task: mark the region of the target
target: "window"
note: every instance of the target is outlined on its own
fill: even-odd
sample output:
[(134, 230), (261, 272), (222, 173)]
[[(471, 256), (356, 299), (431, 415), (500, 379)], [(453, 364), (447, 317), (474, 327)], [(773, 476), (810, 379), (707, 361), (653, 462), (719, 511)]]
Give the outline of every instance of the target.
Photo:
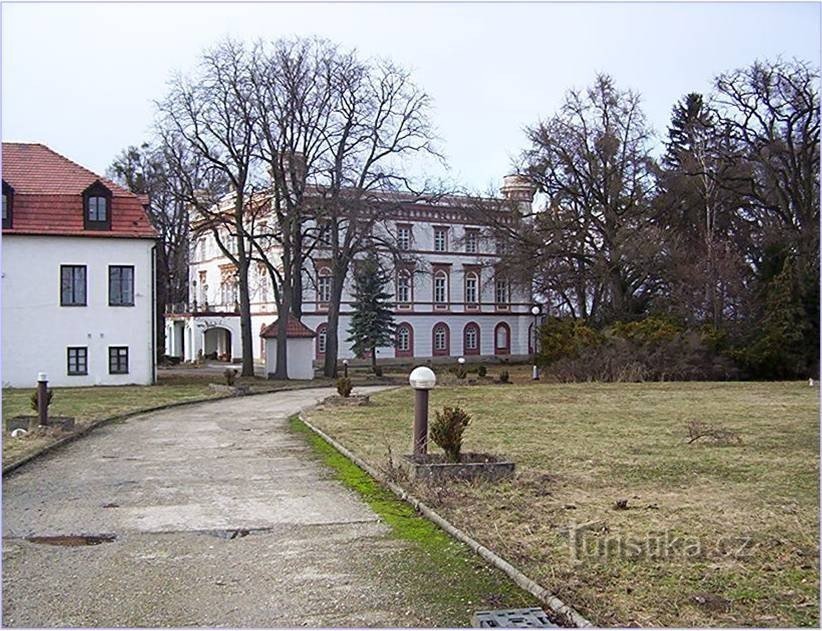
[(447, 228), (434, 227), (434, 251), (439, 252), (443, 252), (447, 251)]
[(98, 180), (83, 192), (84, 216), (84, 228), (94, 230), (109, 230), (111, 226), (111, 191)]
[(506, 355), (510, 353), (510, 328), (505, 322), (497, 324), (494, 334), (495, 348), (495, 354), (500, 355)]
[(447, 304), (448, 298), (448, 274), (443, 270), (438, 270), (434, 275), (433, 300), (434, 304), (443, 305)]
[(432, 349), (433, 355), (449, 355), (449, 331), (448, 326), (444, 323), (438, 323), (433, 327), (432, 338)]
[(465, 274), (465, 302), (469, 305), (476, 305), (478, 302), (478, 274), (472, 271)]
[(507, 305), (509, 301), (509, 285), (507, 279), (501, 278), (496, 280), (495, 287), (495, 300), (498, 305)]
[(87, 375), (87, 347), (67, 347), (67, 375)]
[(411, 250), (411, 227), (406, 225), (400, 225), (397, 229), (397, 245), (400, 250)]
[(109, 347), (109, 374), (126, 374), (129, 372), (128, 363), (128, 347)]
[(87, 199), (87, 217), (89, 222), (105, 222), (107, 219), (107, 198), (100, 196), (92, 196)]
[(403, 270), (398, 273), (397, 282), (397, 303), (410, 303), (412, 300), (411, 273), (405, 270)]
[(86, 266), (65, 265), (61, 267), (61, 306), (86, 306)]
[(109, 306), (134, 306), (134, 266), (109, 266)]
[(479, 355), (479, 347), (480, 331), (479, 327), (476, 323), (470, 322), (464, 327), (463, 352), (466, 355)]
[(208, 301), (207, 296), (207, 291), (208, 287), (207, 282), (207, 271), (198, 271), (199, 285), (199, 298), (201, 305), (206, 305)]
[(269, 284), (266, 267), (262, 264), (258, 264), (257, 268), (257, 272), (259, 292), (259, 300), (264, 303), (268, 301), (268, 290)]
[(317, 337), (316, 338), (316, 359), (323, 359), (326, 351), (327, 343), (327, 324), (323, 323), (318, 326), (316, 330)]
[(503, 255), (507, 253), (507, 242), (502, 238), (497, 238), (495, 246), (495, 250), (497, 255)]
[(13, 212), (13, 197), (14, 189), (4, 181), (2, 183), (2, 193), (3, 197), (2, 204), (2, 228), (12, 228)]
[(317, 281), (317, 300), (321, 303), (329, 303), (331, 299), (331, 283), (332, 279), (330, 274), (330, 270), (324, 268), (319, 271), (319, 275)]
[(478, 230), (474, 229), (466, 229), (465, 236), (465, 253), (477, 253), (478, 251), (479, 234)]
[(232, 280), (223, 280), (221, 284), (221, 303), (222, 305), (231, 307), (237, 302), (237, 284)]
[(397, 329), (397, 350), (404, 352), (410, 351), (410, 332), (407, 326), (404, 326)]

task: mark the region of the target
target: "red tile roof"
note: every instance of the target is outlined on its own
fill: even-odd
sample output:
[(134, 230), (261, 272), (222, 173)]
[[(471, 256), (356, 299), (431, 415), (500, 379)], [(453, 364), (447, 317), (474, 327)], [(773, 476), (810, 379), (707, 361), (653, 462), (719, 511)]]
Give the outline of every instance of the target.
[[(2, 179), (14, 189), (12, 220), (12, 228), (2, 230), (3, 234), (46, 234), (105, 237), (155, 238), (158, 234), (151, 224), (140, 197), (111, 181), (96, 174), (41, 144), (3, 142), (2, 147)], [(84, 230), (83, 192), (98, 180), (111, 191), (111, 230)]]
[[(287, 325), (287, 337), (292, 338), (312, 338), (316, 336), (314, 332), (292, 315), (289, 313)], [(277, 327), (278, 320), (276, 320), (261, 331), (260, 336), (264, 338), (277, 338)]]

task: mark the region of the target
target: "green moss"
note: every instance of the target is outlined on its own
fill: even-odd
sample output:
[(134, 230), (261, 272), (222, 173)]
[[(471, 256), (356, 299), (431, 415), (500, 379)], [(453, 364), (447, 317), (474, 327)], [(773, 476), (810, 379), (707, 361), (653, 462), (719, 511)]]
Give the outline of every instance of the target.
[(391, 572), (402, 581), (409, 608), (427, 612), (426, 622), (433, 626), (456, 626), (469, 624), (471, 612), (487, 608), (506, 608), (540, 606), (535, 598), (518, 587), (502, 572), (488, 565), (465, 545), (455, 540), (430, 521), (418, 515), (410, 505), (398, 499), (387, 489), (308, 428), (298, 417), (294, 415), (289, 421), (291, 430), (303, 436), (318, 457), (346, 487), (357, 492), (376, 514), (390, 527), (392, 536), (406, 544), (397, 555), (383, 560), (391, 566)]

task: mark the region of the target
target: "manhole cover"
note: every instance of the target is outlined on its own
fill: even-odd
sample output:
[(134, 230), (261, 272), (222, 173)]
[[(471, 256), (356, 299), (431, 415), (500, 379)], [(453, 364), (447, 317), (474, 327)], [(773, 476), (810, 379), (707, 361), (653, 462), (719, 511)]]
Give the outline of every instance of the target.
[(33, 543), (49, 545), (74, 547), (79, 546), (91, 546), (114, 541), (117, 535), (105, 534), (99, 534), (97, 535), (66, 535), (44, 536), (35, 536), (27, 537), (26, 540)]

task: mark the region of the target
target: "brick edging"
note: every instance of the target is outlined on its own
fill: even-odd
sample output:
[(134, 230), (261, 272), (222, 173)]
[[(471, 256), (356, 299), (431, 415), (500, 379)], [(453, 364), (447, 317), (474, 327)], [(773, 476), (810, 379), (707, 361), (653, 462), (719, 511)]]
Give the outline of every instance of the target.
[[(97, 420), (82, 428), (52, 443), (47, 444), (40, 449), (8, 464), (3, 463), (2, 476), (4, 477), (30, 462), (64, 445), (72, 442), (84, 436), (93, 430), (105, 425), (130, 418), (139, 415), (189, 405), (220, 401), (238, 397), (238, 395), (228, 394), (212, 397), (171, 402), (166, 404), (141, 409)], [(279, 392), (327, 387), (310, 384), (300, 384), (293, 387), (285, 387), (273, 390), (261, 392), (252, 392), (239, 396), (243, 397), (273, 394)]]
[(590, 628), (594, 625), (575, 610), (510, 563), (472, 538), (466, 533), (441, 516), (427, 505), (390, 480), (381, 472), (345, 447), (306, 419), (304, 413), (300, 412), (298, 417), (308, 428), (336, 450), (385, 486), (401, 500), (406, 502), (450, 535), (466, 544), (469, 548), (495, 567), (510, 577), (517, 585), (537, 598), (553, 613), (561, 619), (569, 622), (578, 628)]

